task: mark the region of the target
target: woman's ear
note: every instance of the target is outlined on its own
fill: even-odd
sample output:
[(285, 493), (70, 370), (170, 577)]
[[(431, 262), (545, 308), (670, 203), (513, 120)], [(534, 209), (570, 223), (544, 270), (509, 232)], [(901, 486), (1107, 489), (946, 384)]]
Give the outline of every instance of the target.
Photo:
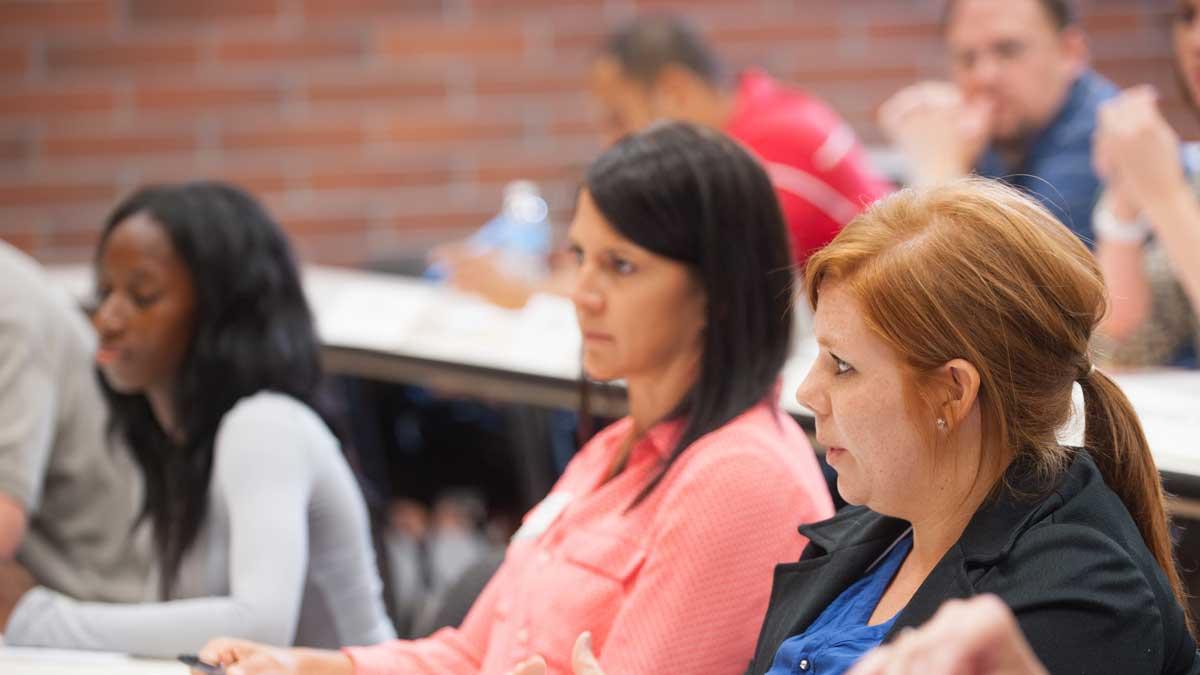
[(963, 359), (953, 359), (938, 369), (936, 376), (947, 396), (942, 404), (941, 409), (949, 426), (956, 427), (970, 412), (977, 402), (981, 380), (979, 372), (974, 365)]

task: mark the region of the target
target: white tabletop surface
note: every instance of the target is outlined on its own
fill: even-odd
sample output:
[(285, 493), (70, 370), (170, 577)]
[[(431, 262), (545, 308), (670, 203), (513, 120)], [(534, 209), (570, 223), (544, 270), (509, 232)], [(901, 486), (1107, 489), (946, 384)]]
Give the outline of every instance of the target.
[[(520, 312), (498, 308), (472, 296), (423, 280), (343, 268), (311, 266), (304, 269), (304, 285), (315, 315), (319, 335), (326, 345), (487, 367), (498, 370), (574, 380), (579, 374), (580, 339), (570, 302), (559, 297), (537, 296)], [(1119, 374), (1115, 377), (1132, 401), (1142, 421), (1160, 470), (1200, 477), (1200, 371), (1164, 370)], [(800, 340), (783, 373), (781, 405), (793, 415), (812, 415), (795, 401), (794, 393), (818, 353), (814, 341)], [(90, 271), (86, 265), (51, 267), (51, 274), (76, 297), (85, 297), (91, 288)], [(1065, 442), (1079, 443), (1079, 425), (1060, 434)]]
[(191, 671), (179, 661), (138, 658), (116, 653), (0, 646), (0, 673), (7, 675), (187, 675)]

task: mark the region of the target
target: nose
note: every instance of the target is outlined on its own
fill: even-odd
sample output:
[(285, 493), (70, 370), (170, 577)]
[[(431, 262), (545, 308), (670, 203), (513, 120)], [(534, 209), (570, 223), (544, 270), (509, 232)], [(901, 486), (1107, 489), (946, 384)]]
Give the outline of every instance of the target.
[(796, 401), (813, 412), (817, 419), (827, 416), (830, 410), (824, 374), (819, 371), (818, 364), (814, 363), (795, 393)]
[(576, 271), (574, 283), (570, 296), (578, 312), (592, 314), (600, 313), (604, 307), (604, 296), (597, 286), (594, 266), (587, 262), (580, 264)]
[(116, 293), (111, 293), (100, 302), (92, 316), (92, 322), (95, 329), (102, 341), (114, 338), (120, 334), (125, 328), (128, 312), (128, 308)]

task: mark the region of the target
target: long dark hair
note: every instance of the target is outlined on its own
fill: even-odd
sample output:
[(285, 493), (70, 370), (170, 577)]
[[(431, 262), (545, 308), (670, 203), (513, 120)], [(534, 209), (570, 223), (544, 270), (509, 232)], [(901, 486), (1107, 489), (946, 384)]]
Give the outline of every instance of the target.
[(312, 406), (321, 375), (312, 317), (302, 291), (294, 256), (281, 229), (252, 197), (233, 186), (212, 182), (144, 187), (121, 202), (106, 220), (96, 252), (96, 270), (115, 227), (135, 214), (145, 213), (163, 229), (190, 274), (196, 293), (195, 331), (178, 375), (174, 403), (182, 441), (172, 441), (158, 422), (145, 395), (116, 393), (101, 377), (101, 384), (112, 411), (112, 430), (125, 436), (146, 481), (141, 518), (150, 518), (161, 566), (160, 594), (169, 598), (183, 557), (204, 521), (214, 456), (214, 439), (221, 419), (240, 399), (263, 390), (279, 391)]
[(773, 187), (761, 165), (739, 145), (721, 133), (680, 122), (659, 124), (619, 141), (596, 160), (588, 170), (584, 185), (599, 211), (620, 234), (646, 250), (692, 267), (706, 294), (706, 324), (698, 379), (668, 417), (686, 419), (679, 439), (662, 468), (632, 503), (634, 507), (652, 492), (677, 458), (697, 439), (713, 431), (772, 394), (791, 344), (793, 275), (788, 236)]

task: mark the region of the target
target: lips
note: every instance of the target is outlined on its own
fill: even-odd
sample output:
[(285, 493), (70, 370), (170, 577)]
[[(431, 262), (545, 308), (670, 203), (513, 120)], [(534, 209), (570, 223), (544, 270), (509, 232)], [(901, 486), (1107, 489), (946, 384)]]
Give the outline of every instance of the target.
[(840, 457), (847, 452), (845, 448), (837, 447), (827, 447), (825, 457), (827, 462), (832, 463), (832, 461)]
[(609, 334), (596, 331), (584, 331), (582, 335), (584, 340), (589, 342), (606, 341), (611, 341), (614, 339)]
[(123, 357), (124, 353), (119, 348), (108, 346), (102, 346), (96, 350), (95, 359), (96, 363), (101, 366), (107, 366), (112, 364)]

